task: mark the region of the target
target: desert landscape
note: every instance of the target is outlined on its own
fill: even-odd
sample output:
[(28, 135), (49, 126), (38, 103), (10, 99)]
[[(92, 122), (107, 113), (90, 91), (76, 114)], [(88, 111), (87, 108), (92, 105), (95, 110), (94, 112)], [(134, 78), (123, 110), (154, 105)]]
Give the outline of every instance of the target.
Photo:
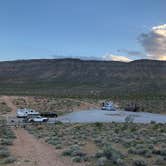
[(26, 166), (43, 166), (47, 165), (52, 166), (58, 165), (59, 166), (64, 165), (79, 166), (95, 166), (110, 165), (110, 163), (113, 165), (165, 165), (166, 147), (166, 128), (165, 124), (152, 122), (145, 125), (143, 124), (127, 122), (123, 123), (103, 123), (97, 122), (88, 124), (86, 123), (63, 123), (58, 121), (54, 124), (47, 124), (43, 123), (37, 124), (28, 124), (25, 126), (20, 125), (16, 126), (7, 126), (6, 117), (15, 116), (17, 108), (32, 108), (39, 111), (55, 111), (60, 116), (66, 115), (69, 113), (82, 110), (100, 109), (103, 100), (73, 99), (68, 98), (64, 99), (60, 98), (60, 99), (55, 98), (24, 96), (1, 96), (0, 98), (2, 107), (1, 118), (1, 144), (1, 165)]
[(6, 0), (0, 2), (0, 166), (166, 166), (166, 13), (166, 0), (72, 0)]

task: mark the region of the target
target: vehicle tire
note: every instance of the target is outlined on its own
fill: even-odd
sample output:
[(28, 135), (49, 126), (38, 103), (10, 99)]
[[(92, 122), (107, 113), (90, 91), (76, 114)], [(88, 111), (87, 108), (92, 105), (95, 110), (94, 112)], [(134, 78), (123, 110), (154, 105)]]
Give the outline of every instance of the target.
[(48, 120), (49, 119), (44, 119), (43, 122), (47, 122)]
[(28, 122), (33, 123), (35, 121), (32, 119)]

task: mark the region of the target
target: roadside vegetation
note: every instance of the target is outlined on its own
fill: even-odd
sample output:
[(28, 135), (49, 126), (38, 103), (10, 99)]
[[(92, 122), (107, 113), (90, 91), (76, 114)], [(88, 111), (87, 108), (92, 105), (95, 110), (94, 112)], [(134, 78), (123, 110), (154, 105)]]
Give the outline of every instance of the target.
[(152, 122), (151, 124), (147, 124), (119, 123), (105, 123), (83, 124), (64, 124), (58, 123), (54, 125), (36, 125), (28, 126), (27, 130), (38, 138), (42, 138), (48, 143), (54, 145), (56, 149), (60, 151), (63, 156), (69, 157), (75, 162), (83, 162), (87, 165), (92, 166), (108, 166), (112, 165), (123, 166), (166, 166), (166, 124), (156, 124)]
[(11, 112), (11, 107), (10, 109), (4, 101), (0, 101), (0, 115), (3, 115), (8, 113)]
[(7, 164), (12, 163), (16, 160), (13, 156), (11, 156), (9, 149), (9, 145), (10, 147), (13, 143), (14, 138), (15, 140), (15, 136), (14, 134), (11, 130), (6, 124), (6, 120), (4, 120), (1, 116), (0, 119), (0, 166), (3, 165)]

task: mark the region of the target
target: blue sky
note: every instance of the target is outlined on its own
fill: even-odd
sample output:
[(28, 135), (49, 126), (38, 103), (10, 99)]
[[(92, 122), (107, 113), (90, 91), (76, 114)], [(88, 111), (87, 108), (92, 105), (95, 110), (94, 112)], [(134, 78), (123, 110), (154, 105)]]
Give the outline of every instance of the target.
[[(149, 36), (155, 32), (151, 29), (155, 26), (157, 30), (161, 29), (166, 32), (165, 26), (159, 28), (166, 23), (166, 0), (69, 0), (6, 0), (4, 1), (0, 1), (0, 60), (27, 59), (43, 58), (66, 57), (77, 57), (99, 59), (104, 58), (110, 60), (112, 56), (124, 56), (129, 59), (136, 59), (152, 57), (154, 59), (159, 56), (158, 53), (150, 52), (147, 47), (147, 43), (150, 44), (149, 40), (155, 40)], [(148, 37), (148, 43), (146, 38), (138, 39), (145, 33)], [(165, 42), (166, 35), (163, 38), (163, 42)], [(161, 56), (165, 58), (165, 53)]]

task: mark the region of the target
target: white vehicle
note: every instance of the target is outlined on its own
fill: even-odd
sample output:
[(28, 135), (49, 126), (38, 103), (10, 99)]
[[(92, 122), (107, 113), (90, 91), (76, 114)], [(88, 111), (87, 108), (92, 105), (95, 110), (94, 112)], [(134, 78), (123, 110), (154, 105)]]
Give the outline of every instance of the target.
[(37, 115), (35, 116), (39, 115), (39, 112), (36, 111), (31, 109), (25, 109), (27, 108), (23, 109), (17, 109), (16, 114), (17, 117), (20, 118), (24, 118), (28, 116), (29, 115)]
[(107, 103), (103, 103), (102, 110), (115, 111), (116, 111), (115, 107), (114, 107), (112, 102), (105, 102)]
[(48, 120), (48, 118), (39, 116), (37, 116), (33, 118), (29, 118), (28, 121), (29, 122), (47, 122)]

